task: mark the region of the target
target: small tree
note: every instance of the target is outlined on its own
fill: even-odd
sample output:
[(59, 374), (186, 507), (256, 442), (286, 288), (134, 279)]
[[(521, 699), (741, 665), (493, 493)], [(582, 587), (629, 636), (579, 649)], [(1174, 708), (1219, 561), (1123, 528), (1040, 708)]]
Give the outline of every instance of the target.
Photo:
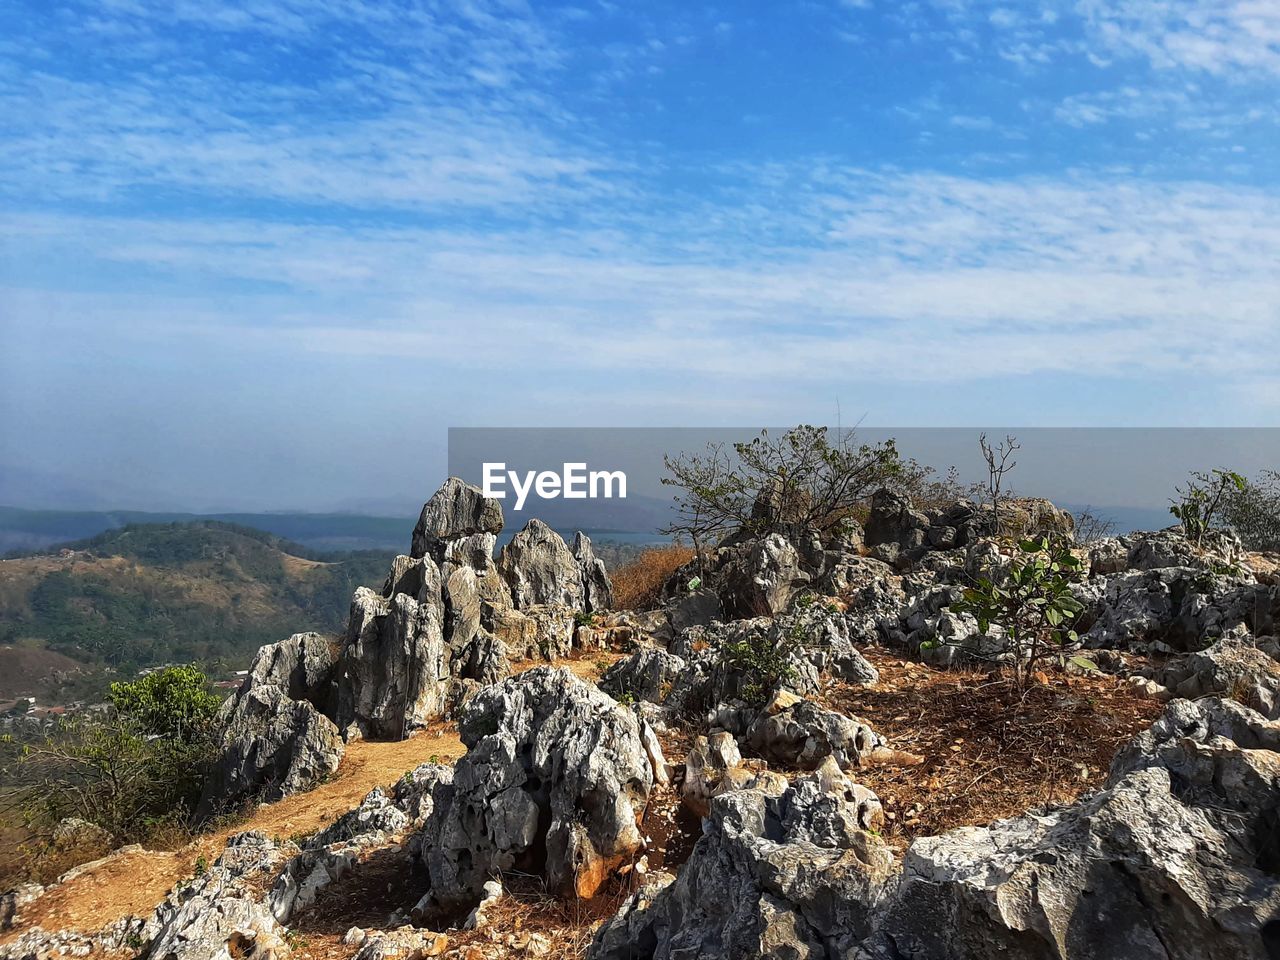
[(1095, 513), (1092, 507), (1087, 506), (1073, 515), (1075, 539), (1077, 543), (1088, 545), (1111, 536), (1115, 530), (1115, 524), (1113, 520)]
[(1000, 499), (1005, 475), (1017, 466), (1017, 462), (1011, 459), (1016, 451), (1021, 448), (1015, 437), (1007, 435), (1004, 441), (994, 446), (989, 443), (986, 433), (981, 433), (979, 440), (980, 448), (988, 469), (987, 496), (992, 507), (994, 528), (993, 533), (998, 537), (1001, 530)]
[(1260, 551), (1280, 551), (1280, 474), (1275, 471), (1264, 471), (1256, 481), (1247, 480), (1242, 488), (1229, 487), (1223, 500), (1222, 513), (1224, 522), (1233, 529), (1247, 548)]
[(994, 625), (1003, 629), (1008, 641), (1007, 651), (1012, 657), (1015, 686), (1020, 694), (1024, 692), (1037, 665), (1047, 658), (1056, 657), (1062, 660), (1080, 641), (1073, 626), (1085, 607), (1071, 594), (1071, 586), (1080, 579), (1082, 562), (1072, 553), (1068, 541), (1044, 536), (1018, 542), (1019, 557), (1013, 560), (1004, 576), (994, 574), (980, 577), (974, 586), (965, 590), (963, 600), (952, 609), (973, 614), (984, 633)]
[(669, 475), (661, 482), (675, 488), (676, 519), (661, 531), (665, 535), (690, 536), (696, 549), (734, 531), (743, 530), (759, 535), (791, 527), (812, 527), (827, 531), (850, 515), (877, 487), (892, 483), (902, 470), (902, 462), (893, 440), (878, 444), (854, 444), (851, 434), (842, 433), (832, 442), (825, 427), (801, 425), (774, 439), (766, 430), (749, 442), (732, 444), (732, 454), (722, 444), (709, 444), (705, 454), (663, 458)]
[(1216, 468), (1209, 472), (1194, 472), (1184, 484), (1175, 488), (1176, 498), (1170, 498), (1170, 513), (1178, 519), (1188, 540), (1198, 545), (1202, 544), (1206, 533), (1215, 528), (1223, 518), (1222, 510), (1231, 494), (1243, 494), (1248, 488), (1248, 483), (1241, 474), (1224, 469)]
[(17, 780), (25, 785), (19, 801), (33, 834), (46, 837), (63, 817), (82, 817), (112, 834), (120, 842), (145, 839), (160, 826), (187, 826), (213, 754), (213, 718), (220, 701), (208, 689), (207, 678), (194, 667), (169, 667), (134, 681), (112, 684), (110, 698), (111, 708), (101, 716), (72, 715), (58, 724), (43, 740), (24, 746), (18, 759)]

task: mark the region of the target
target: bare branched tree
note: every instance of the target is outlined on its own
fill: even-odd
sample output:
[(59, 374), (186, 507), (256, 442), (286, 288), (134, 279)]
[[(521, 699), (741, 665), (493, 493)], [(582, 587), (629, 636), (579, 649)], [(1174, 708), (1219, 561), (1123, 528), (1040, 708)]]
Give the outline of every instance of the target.
[(855, 443), (851, 433), (842, 433), (832, 442), (825, 427), (801, 425), (774, 439), (766, 430), (749, 442), (733, 444), (731, 451), (721, 444), (709, 444), (705, 454), (663, 458), (669, 475), (661, 482), (676, 489), (676, 519), (662, 531), (665, 535), (688, 536), (698, 551), (727, 534), (741, 530), (756, 535), (800, 526), (829, 530), (852, 514), (880, 485), (892, 485), (904, 469), (893, 440), (874, 445)]
[(1004, 441), (994, 446), (989, 442), (986, 433), (981, 433), (979, 440), (980, 447), (988, 469), (988, 480), (986, 493), (992, 507), (994, 532), (998, 537), (1001, 529), (1000, 500), (1005, 475), (1017, 466), (1017, 462), (1011, 458), (1021, 446), (1013, 435), (1007, 435)]

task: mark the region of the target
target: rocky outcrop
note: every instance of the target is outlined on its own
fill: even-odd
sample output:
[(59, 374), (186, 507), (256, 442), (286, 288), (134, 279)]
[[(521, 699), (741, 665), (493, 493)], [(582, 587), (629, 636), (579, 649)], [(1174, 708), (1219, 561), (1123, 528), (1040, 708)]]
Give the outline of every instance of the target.
[(586, 613), (601, 613), (613, 608), (613, 588), (604, 563), (595, 556), (590, 539), (579, 530), (574, 539), (571, 551), (580, 571), (582, 582), (583, 608)]
[(508, 586), (515, 607), (522, 610), (535, 605), (558, 605), (573, 610), (583, 609), (584, 597), (582, 569), (558, 533), (540, 520), (533, 519), (503, 548), (498, 560), (498, 570)]
[(157, 909), (138, 938), (144, 944), (140, 955), (151, 960), (229, 960), (251, 956), (255, 958), (280, 958), (289, 952), (280, 926), (256, 893), (256, 886), (271, 875), (288, 853), (260, 833), (252, 832), (232, 836), (220, 858), (204, 873), (196, 876), (190, 883), (179, 886)]
[(413, 558), (431, 557), (437, 565), (452, 559), (475, 564), (477, 551), (482, 553), (487, 543), (487, 556), (492, 557), (493, 540), (503, 527), (503, 516), (500, 501), (484, 496), (482, 489), (451, 476), (425, 504), (413, 532), (411, 552)]
[(775, 696), (773, 703), (765, 707), (747, 733), (746, 740), (755, 754), (772, 763), (805, 770), (815, 769), (827, 758), (833, 758), (842, 770), (850, 771), (868, 764), (877, 748), (884, 746), (884, 740), (868, 725), (831, 710), (826, 710), (807, 700), (800, 700), (793, 697)]
[(703, 835), (677, 878), (659, 891), (649, 887), (631, 898), (597, 933), (589, 955), (594, 960), (711, 960), (715, 958), (834, 958), (847, 956), (869, 932), (873, 910), (891, 884), (896, 869), (890, 851), (869, 830), (879, 827), (882, 815), (876, 799), (828, 766), (773, 794), (760, 789), (733, 790), (712, 799)]
[(443, 630), (444, 612), (438, 568), (430, 558), (423, 558), (414, 565), (421, 584), (417, 590), (384, 597), (367, 588), (358, 589), (353, 599), (346, 641), (337, 670), (337, 720), (340, 728), (378, 739), (401, 739), (445, 713), (449, 702), (448, 680), (451, 676)]
[[(969, 545), (996, 532), (995, 515), (990, 505), (975, 505), (967, 500), (959, 500), (943, 508), (927, 511), (916, 509), (907, 496), (883, 488), (873, 496), (865, 529), (865, 543), (875, 558), (900, 567), (910, 567), (931, 552), (946, 551)], [(1028, 498), (1005, 498), (1000, 505), (1000, 528), (1002, 532), (1018, 536), (1053, 534), (1069, 537), (1073, 536), (1074, 522), (1071, 514), (1042, 499)]]
[[(1203, 651), (1194, 652), (1174, 660), (1156, 672), (1156, 680), (1174, 697), (1194, 700), (1207, 696), (1227, 696), (1256, 710), (1269, 719), (1280, 719), (1280, 663), (1243, 629), (1236, 629)], [(1276, 649), (1275, 641), (1263, 641), (1272, 650)]]
[(985, 960), (990, 957), (1067, 958), (1103, 957), (1261, 960), (1275, 956), (1273, 931), (1280, 908), (1280, 868), (1275, 841), (1280, 790), (1280, 726), (1243, 707), (1223, 700), (1179, 701), (1117, 756), (1104, 790), (1071, 806), (915, 841), (907, 854), (900, 883), (864, 948), (868, 957), (928, 960)]
[(279, 685), (269, 683), (248, 682), (221, 709), (218, 720), (222, 733), (222, 752), (206, 780), (197, 812), (201, 819), (249, 800), (271, 801), (310, 788), (336, 771), (345, 748), (338, 727), (306, 700), (292, 700)]
[(367, 795), (359, 806), (345, 814), (324, 830), (307, 840), (298, 854), (289, 860), (279, 872), (267, 898), (267, 904), (276, 920), (283, 925), (314, 904), (321, 891), (349, 874), (367, 853), (386, 846), (409, 831), (421, 830), (434, 807), (436, 791), (440, 785), (452, 782), (453, 768), (434, 764), (423, 764), (402, 778), (388, 791), (377, 787)]
[(1091, 624), (1082, 635), (1084, 646), (1140, 648), (1164, 654), (1195, 649), (1242, 625), (1261, 635), (1273, 626), (1275, 604), (1280, 600), (1280, 588), (1261, 585), (1243, 571), (1217, 574), (1189, 567), (1162, 567), (1146, 570), (1134, 570), (1085, 582), (1074, 591), (1086, 605)]
[(503, 870), (517, 869), (543, 877), (550, 891), (589, 898), (624, 860), (636, 854), (643, 845), (638, 823), (653, 783), (653, 771), (634, 714), (566, 670), (541, 666), (481, 692), (464, 710), (459, 731), (469, 751), (456, 765), (453, 784), (439, 789), (420, 844), (431, 887), (415, 912), (430, 925), (465, 916), (481, 899), (484, 883)]
[(715, 575), (719, 585), (719, 597), (726, 616), (732, 618), (770, 616), (784, 612), (798, 592), (811, 583), (811, 576), (803, 569), (801, 557), (795, 546), (779, 533), (772, 533), (758, 539), (722, 549)]
[(687, 665), (683, 659), (659, 647), (644, 645), (628, 657), (618, 661), (605, 672), (600, 682), (601, 689), (615, 698), (661, 703)]

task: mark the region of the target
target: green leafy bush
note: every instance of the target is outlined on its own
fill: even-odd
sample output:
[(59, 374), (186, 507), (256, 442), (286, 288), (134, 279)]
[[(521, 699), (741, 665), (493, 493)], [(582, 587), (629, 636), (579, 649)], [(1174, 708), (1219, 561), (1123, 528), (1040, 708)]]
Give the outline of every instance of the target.
[(220, 701), (209, 691), (207, 678), (194, 667), (168, 667), (134, 681), (112, 684), (109, 709), (97, 715), (76, 715), (63, 720), (44, 739), (24, 746), (17, 759), (21, 808), (35, 842), (51, 837), (60, 821), (70, 817), (82, 818), (109, 832), (117, 843), (149, 841), (158, 835), (187, 829), (215, 748), (213, 719)]
[(1015, 686), (1024, 692), (1037, 665), (1047, 659), (1056, 658), (1062, 663), (1079, 642), (1074, 626), (1084, 608), (1071, 592), (1071, 586), (1081, 578), (1082, 561), (1072, 553), (1068, 541), (1047, 537), (1019, 541), (1019, 554), (1002, 574), (995, 572), (979, 578), (974, 586), (965, 590), (963, 598), (953, 609), (974, 615), (982, 632), (988, 632), (993, 625), (1001, 628), (1007, 638), (1007, 651), (1012, 656)]
[(1219, 525), (1223, 518), (1223, 510), (1231, 494), (1241, 494), (1248, 488), (1247, 480), (1237, 472), (1216, 468), (1208, 472), (1194, 472), (1183, 485), (1175, 488), (1175, 497), (1170, 499), (1170, 513), (1178, 519), (1188, 539), (1198, 545), (1202, 544), (1205, 534)]

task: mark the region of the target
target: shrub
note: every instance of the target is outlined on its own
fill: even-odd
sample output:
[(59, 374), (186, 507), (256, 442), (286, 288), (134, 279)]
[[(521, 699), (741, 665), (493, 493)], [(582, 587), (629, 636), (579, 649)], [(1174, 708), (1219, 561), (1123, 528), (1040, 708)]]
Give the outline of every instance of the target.
[(1187, 539), (1200, 546), (1206, 533), (1218, 526), (1223, 519), (1224, 508), (1230, 496), (1242, 494), (1247, 490), (1248, 483), (1242, 475), (1233, 471), (1216, 468), (1210, 472), (1194, 472), (1183, 485), (1175, 488), (1176, 497), (1170, 499), (1170, 512), (1179, 520)]
[(662, 587), (669, 577), (693, 558), (695, 552), (687, 546), (673, 544), (646, 549), (634, 560), (621, 567), (611, 575), (614, 592), (614, 606), (620, 610), (641, 610), (650, 608), (658, 603)]
[(1071, 592), (1071, 586), (1080, 579), (1082, 563), (1072, 552), (1067, 540), (1041, 537), (1018, 542), (1019, 555), (1003, 573), (995, 572), (979, 578), (975, 586), (965, 590), (963, 598), (953, 609), (973, 614), (984, 633), (994, 625), (1002, 628), (1007, 638), (1007, 652), (1012, 656), (1015, 685), (1019, 692), (1025, 691), (1036, 666), (1047, 658), (1056, 658), (1064, 663), (1068, 652), (1078, 646), (1079, 639), (1073, 627), (1084, 608)]
[(765, 431), (751, 441), (731, 445), (709, 444), (704, 454), (663, 458), (669, 475), (661, 482), (675, 488), (676, 519), (662, 532), (690, 539), (699, 557), (705, 548), (727, 534), (743, 529), (757, 536), (795, 526), (829, 530), (849, 516), (879, 487), (893, 484), (905, 468), (892, 439), (879, 445), (855, 444), (850, 433), (841, 433), (832, 441), (825, 427), (799, 425), (775, 440)]
[(1233, 529), (1247, 548), (1258, 551), (1280, 551), (1280, 472), (1266, 471), (1255, 481), (1247, 479), (1241, 487), (1233, 486), (1227, 490), (1222, 507), (1223, 521)]
[(110, 709), (99, 715), (75, 715), (60, 722), (43, 740), (24, 746), (17, 761), (21, 809), (32, 836), (38, 841), (51, 837), (63, 818), (79, 817), (104, 829), (119, 843), (142, 841), (183, 832), (193, 826), (191, 816), (214, 752), (213, 720), (219, 701), (208, 689), (207, 678), (194, 667), (169, 667), (132, 682), (112, 684)]
[(798, 618), (787, 631), (776, 638), (765, 638), (762, 642), (748, 635), (740, 639), (725, 642), (719, 649), (720, 667), (739, 676), (738, 693), (743, 700), (753, 706), (763, 705), (775, 688), (792, 682), (797, 675), (792, 655), (801, 647), (804, 635), (804, 623)]

